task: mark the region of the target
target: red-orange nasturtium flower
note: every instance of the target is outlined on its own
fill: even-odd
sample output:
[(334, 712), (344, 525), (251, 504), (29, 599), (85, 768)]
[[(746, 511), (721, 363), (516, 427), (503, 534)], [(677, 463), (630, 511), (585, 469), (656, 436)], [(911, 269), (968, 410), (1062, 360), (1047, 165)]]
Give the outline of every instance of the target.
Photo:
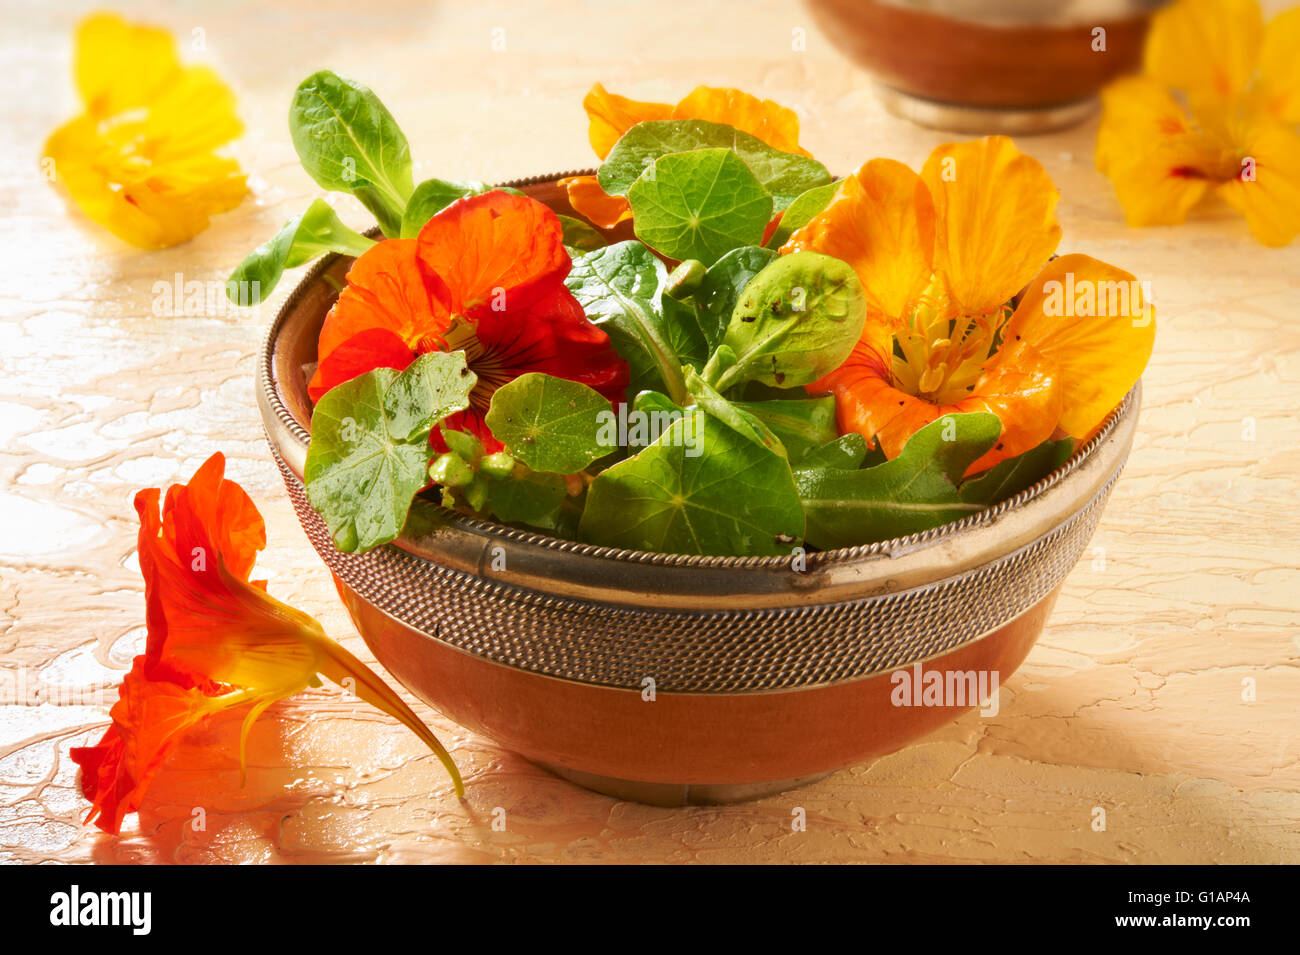
[[(1004, 429), (997, 445), (971, 467), (972, 473), (1031, 449), (1057, 432), (1086, 439), (1136, 381), (1149, 358), (1154, 338), (1154, 314), (1132, 274), (1083, 255), (1065, 255), (1048, 262), (1062, 236), (1054, 211), (1059, 194), (1038, 161), (1023, 154), (1004, 136), (936, 147), (919, 175), (899, 161), (872, 159), (846, 180), (830, 207), (792, 235), (782, 253), (812, 249), (847, 261), (861, 278), (868, 299), (868, 319), (859, 343), (842, 366), (807, 389), (835, 393), (840, 431), (859, 433), (894, 458), (914, 432), (945, 414), (988, 410), (1000, 418)], [(1013, 311), (1008, 303), (1023, 289), (1025, 294)]]
[[(638, 123), (655, 120), (694, 119), (732, 126), (761, 140), (773, 148), (803, 156), (811, 155), (799, 146), (799, 120), (793, 111), (770, 100), (763, 100), (737, 89), (699, 86), (675, 105), (634, 100), (609, 92), (597, 82), (584, 98), (583, 104), (589, 118), (589, 140), (597, 156), (603, 161), (621, 136)], [(631, 208), (627, 198), (606, 194), (593, 175), (562, 179), (573, 209), (601, 228), (610, 228), (632, 217)]]
[(540, 372), (586, 384), (614, 402), (622, 401), (629, 378), (629, 367), (613, 348), (606, 333), (590, 321), (564, 282), (572, 264), (564, 247), (561, 222), (551, 209), (530, 198), (495, 191), (457, 201), (433, 217), (415, 239), (391, 239), (378, 243), (358, 258), (347, 275), (347, 285), (324, 322), (318, 344), (319, 363), (308, 389), (314, 401), (340, 383), (378, 367), (403, 368), (424, 352), (464, 350), (477, 379), (469, 408), (445, 420), (444, 426), (477, 434), (491, 451), (501, 449), (483, 420), (496, 388), (527, 372)]
[(394, 691), (358, 659), (326, 636), (317, 620), (269, 596), (262, 581), (249, 581), (257, 552), (266, 545), (263, 517), (240, 485), (224, 477), (224, 456), (217, 452), (200, 467), (188, 484), (169, 487), (159, 513), (160, 491), (155, 487), (138, 492), (134, 502), (141, 521), (138, 542), (139, 563), (146, 587), (148, 637), (145, 652), (135, 658), (110, 712), (113, 723), (96, 746), (71, 749), (72, 759), (80, 765), (82, 791), (93, 806), (87, 819), (109, 833), (118, 833), (124, 815), (138, 810), (144, 794), (169, 753), (187, 732), (211, 714), (248, 704), (239, 743), (242, 773), (246, 735), (257, 717), (270, 704), (316, 683), (318, 674), (353, 689), (359, 697), (395, 717), (427, 743), (450, 772), (459, 795), (463, 784), (449, 754)]

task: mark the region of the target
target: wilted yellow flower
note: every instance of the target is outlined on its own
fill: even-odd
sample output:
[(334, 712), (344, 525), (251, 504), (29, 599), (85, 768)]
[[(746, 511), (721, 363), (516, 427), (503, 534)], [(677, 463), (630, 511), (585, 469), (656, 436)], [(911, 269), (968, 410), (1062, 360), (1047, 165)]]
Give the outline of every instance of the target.
[(1265, 25), (1257, 0), (1182, 0), (1155, 14), (1147, 40), (1143, 75), (1120, 79), (1103, 91), (1103, 113), (1096, 153), (1097, 168), (1111, 179), (1131, 225), (1173, 224), (1183, 221), (1191, 207), (1212, 191), (1243, 214), (1256, 238), (1265, 245), (1284, 246), (1300, 234), (1300, 138), (1295, 129), (1300, 110), (1300, 8), (1289, 9)]
[(242, 133), (231, 89), (208, 67), (181, 65), (172, 36), (156, 28), (129, 24), (115, 15), (102, 13), (90, 16), (77, 27), (74, 77), (86, 112), (53, 132), (43, 151), (56, 183), (60, 181), (83, 212), (124, 240), (142, 248), (164, 248), (187, 240), (209, 226), (209, 216), (235, 208), (247, 192), (245, 178), (234, 160), (216, 156), (212, 151)]

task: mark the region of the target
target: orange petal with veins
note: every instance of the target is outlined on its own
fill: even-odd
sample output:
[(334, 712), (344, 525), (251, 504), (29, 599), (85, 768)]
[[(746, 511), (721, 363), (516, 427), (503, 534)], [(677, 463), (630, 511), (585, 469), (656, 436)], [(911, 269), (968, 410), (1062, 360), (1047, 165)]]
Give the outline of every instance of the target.
[(928, 188), (917, 174), (903, 163), (887, 159), (873, 159), (862, 166), (855, 174), (846, 179), (829, 207), (791, 235), (781, 250), (783, 254), (809, 249), (839, 258), (852, 266), (863, 283), (869, 315), (886, 318), (891, 326), (903, 322), (932, 276), (935, 239), (935, 209)]
[(990, 136), (979, 140), (941, 145), (933, 151), (920, 173), (933, 198), (936, 214), (935, 271), (945, 275), (951, 296), (967, 315), (990, 314), (1018, 293), (1037, 273), (1056, 250), (1062, 234), (1054, 211), (1060, 195), (1045, 170), (1035, 159), (1020, 152), (1007, 136)]

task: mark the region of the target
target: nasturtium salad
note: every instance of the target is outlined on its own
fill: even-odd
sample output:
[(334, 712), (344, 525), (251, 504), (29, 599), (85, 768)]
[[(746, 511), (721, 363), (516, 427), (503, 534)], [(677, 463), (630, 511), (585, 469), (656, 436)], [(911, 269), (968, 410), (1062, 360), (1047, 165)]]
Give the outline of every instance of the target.
[(438, 178), (414, 184), (408, 143), (392, 116), (370, 89), (324, 71), (300, 84), (290, 110), (291, 136), (307, 172), (324, 188), (353, 194), (378, 220), (378, 241), (350, 228), (319, 198), (236, 268), (230, 287), (267, 294), (285, 270), (332, 251), (356, 258), (320, 332), (315, 366), (305, 370), (314, 407), (304, 479), (308, 498), (343, 551), (363, 551), (398, 537), (413, 513), (455, 512), (609, 547), (679, 554), (774, 555), (883, 541), (958, 520), (1020, 492), (1060, 466), (1103, 422), (1140, 376), (1152, 349), (1155, 326), (1148, 293), (1132, 274), (1082, 254), (1055, 255), (1062, 234), (1054, 213), (1058, 193), (1041, 165), (1003, 136), (939, 146), (918, 172), (892, 159), (873, 159), (838, 181), (800, 146), (795, 113), (737, 90), (700, 87), (675, 105), (629, 100), (596, 85), (584, 100), (599, 171), (563, 180), (564, 215), (516, 189)]

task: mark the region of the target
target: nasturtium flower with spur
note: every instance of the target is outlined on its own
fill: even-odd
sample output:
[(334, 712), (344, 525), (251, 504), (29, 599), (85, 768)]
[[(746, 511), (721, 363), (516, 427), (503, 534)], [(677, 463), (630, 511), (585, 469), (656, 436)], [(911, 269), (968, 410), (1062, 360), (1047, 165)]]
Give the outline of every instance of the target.
[(79, 25), (76, 36), (75, 78), (85, 112), (53, 132), (45, 145), (42, 159), (55, 182), (64, 186), (75, 203), (89, 217), (132, 245), (150, 249), (169, 247), (188, 240), (208, 227), (210, 216), (236, 208), (246, 193), (245, 177), (234, 160), (217, 156), (213, 151), (242, 133), (232, 91), (208, 66), (182, 66), (172, 37), (160, 29), (127, 23), (115, 15), (103, 13), (91, 15)]
[[(637, 101), (607, 91), (601, 83), (595, 83), (584, 99), (583, 104), (589, 118), (589, 141), (598, 158), (605, 160), (619, 139), (629, 130), (645, 121), (701, 120), (730, 127), (753, 136), (777, 150), (805, 157), (811, 155), (799, 146), (799, 121), (793, 111), (770, 100), (761, 99), (738, 89), (699, 86), (676, 104)], [(598, 226), (607, 229), (632, 218), (631, 205), (624, 196), (607, 194), (595, 175), (562, 179), (570, 203), (577, 212)]]
[(352, 689), (359, 697), (397, 718), (433, 750), (451, 775), (458, 795), (464, 787), (450, 755), (398, 695), (353, 655), (326, 636), (317, 620), (267, 594), (263, 581), (250, 581), (255, 558), (266, 542), (263, 518), (241, 486), (224, 477), (224, 457), (216, 452), (186, 484), (172, 485), (162, 499), (158, 488), (139, 491), (134, 502), (141, 522), (138, 543), (139, 564), (145, 581), (148, 635), (145, 652), (135, 658), (110, 712), (112, 724), (97, 745), (72, 749), (71, 756), (80, 766), (82, 793), (93, 804), (88, 819), (107, 832), (117, 833), (125, 815), (137, 811), (149, 786), (184, 735), (210, 716), (237, 707), (248, 707), (241, 731), (239, 761), (243, 772), (245, 739), (254, 721), (270, 704), (318, 684), (318, 674)]
[(1131, 226), (1178, 224), (1208, 194), (1217, 195), (1243, 215), (1257, 240), (1267, 246), (1285, 246), (1300, 232), (1300, 7), (1289, 8), (1265, 24), (1257, 0), (1179, 0), (1154, 15), (1146, 41), (1143, 74), (1116, 80), (1102, 92), (1103, 110), (1096, 151), (1097, 168), (1110, 178)]
[(1155, 329), (1153, 311), (1134, 275), (1084, 255), (1072, 254), (1050, 259), (1062, 238), (1055, 214), (1058, 193), (1042, 166), (1003, 136), (936, 147), (919, 175), (899, 161), (872, 159), (845, 181), (829, 207), (792, 235), (781, 251), (817, 250), (852, 264), (868, 294), (868, 317), (861, 339), (846, 362), (808, 388), (835, 394), (840, 429), (879, 443), (888, 458), (898, 457), (913, 434), (937, 419), (954, 414), (989, 411), (1000, 419), (1003, 432), (994, 447), (970, 465), (972, 474), (1033, 449), (1058, 432), (1082, 441), (1091, 434), (1139, 377), (1152, 351)]
[[(920, 175), (892, 160), (874, 159), (841, 183), (799, 147), (795, 115), (744, 93), (702, 87), (677, 105), (632, 102), (596, 86), (587, 99), (592, 146), (605, 159), (591, 183), (567, 185), (571, 207), (589, 185), (631, 211), (634, 238), (611, 242), (601, 207), (584, 218), (564, 216), (514, 188), (436, 178), (414, 185), (407, 142), (377, 96), (356, 82), (322, 71), (299, 85), (289, 123), (305, 168), (326, 188), (352, 192), (374, 213), (385, 238), (377, 244), (342, 224), (320, 200), (244, 261), (234, 276), (274, 283), (285, 270), (328, 250), (356, 257), (319, 334), (316, 364), (308, 366), (312, 438), (302, 473), (307, 496), (340, 551), (358, 552), (434, 528), (454, 512), (602, 546), (666, 553), (754, 556), (870, 543), (934, 528), (1009, 498), (1047, 476), (1096, 430), (1139, 376), (1152, 347), (1153, 318), (1133, 275), (1078, 254), (1050, 260), (1060, 239), (1054, 188), (1041, 167), (1002, 137), (940, 147)], [(355, 144), (365, 156), (356, 179), (339, 178)], [(522, 188), (553, 196), (555, 183)]]

